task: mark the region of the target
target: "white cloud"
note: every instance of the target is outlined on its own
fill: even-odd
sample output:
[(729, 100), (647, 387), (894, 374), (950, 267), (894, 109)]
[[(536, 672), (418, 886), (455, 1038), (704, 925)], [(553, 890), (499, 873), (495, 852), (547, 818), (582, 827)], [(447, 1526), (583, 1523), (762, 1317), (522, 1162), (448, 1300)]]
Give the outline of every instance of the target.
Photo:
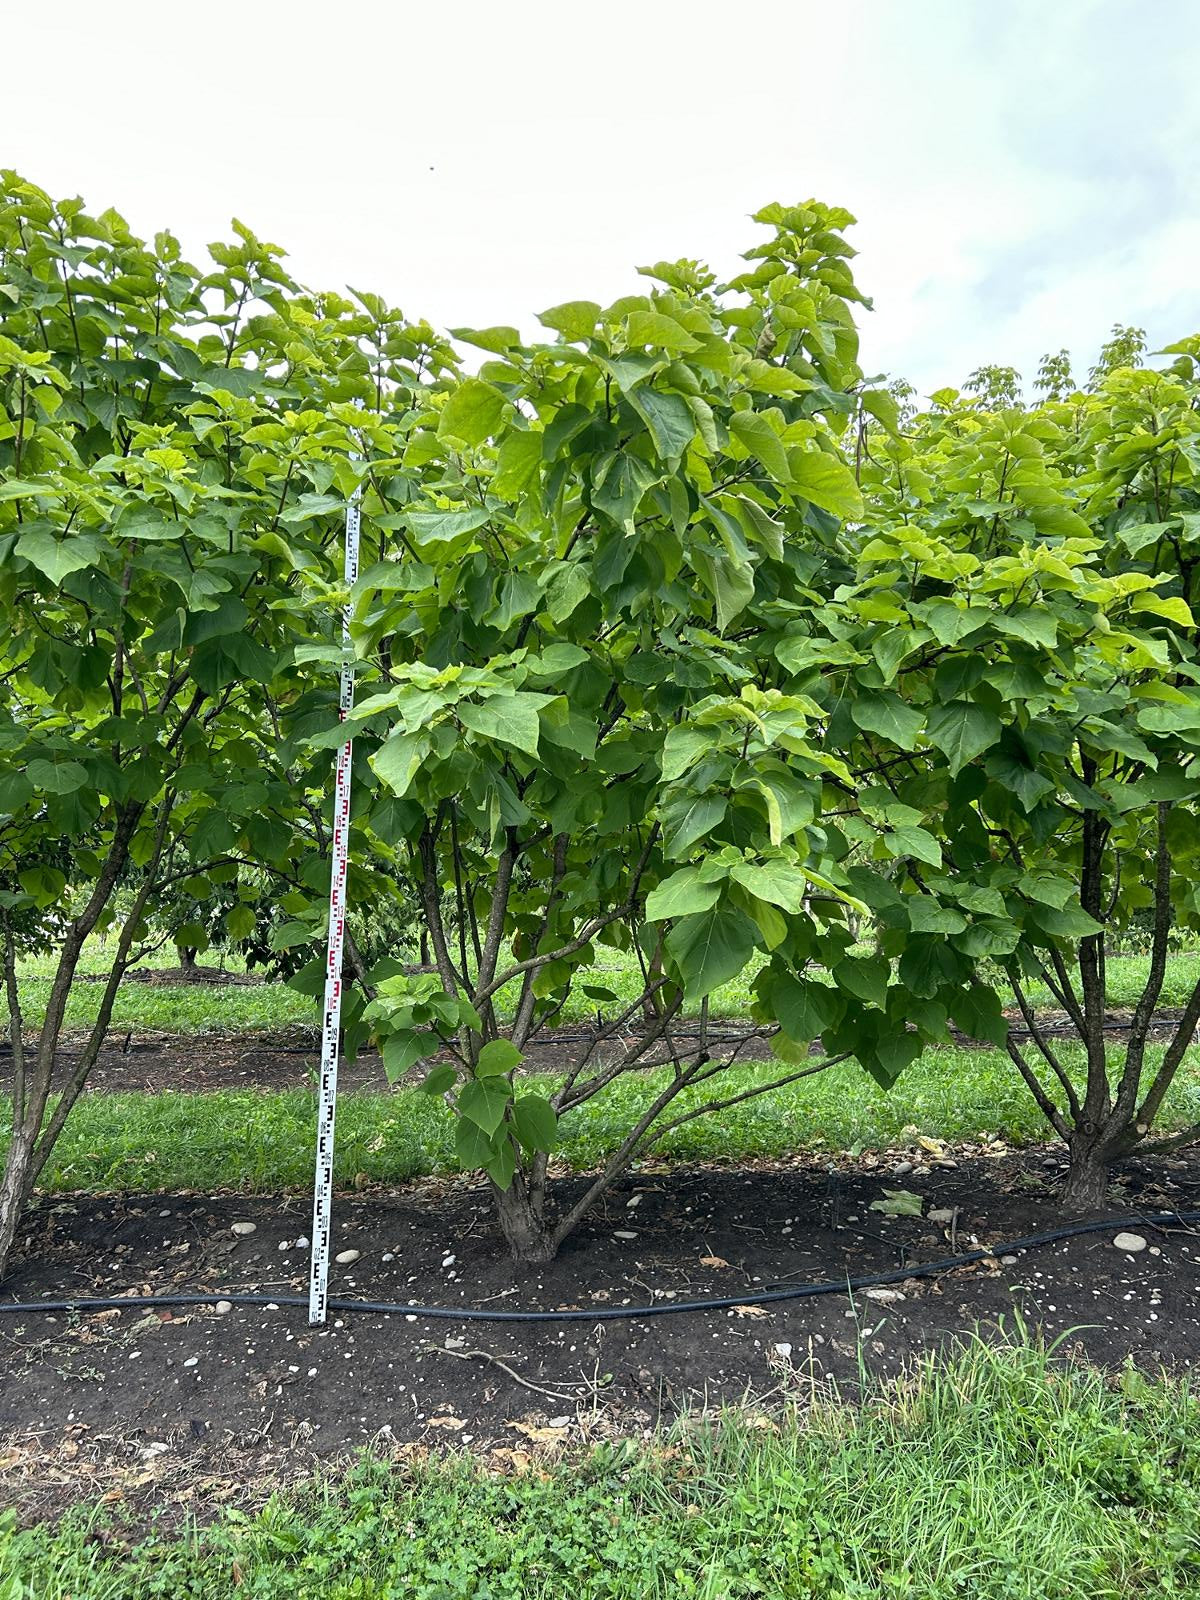
[(8, 18), (4, 160), (58, 193), (83, 193), (93, 207), (114, 204), (144, 233), (169, 224), (194, 251), (236, 215), (291, 249), (293, 270), (310, 282), (367, 286), (442, 325), (516, 322), (528, 328), (537, 309), (572, 296), (612, 297), (636, 285), (635, 265), (666, 256), (699, 255), (727, 270), (754, 236), (746, 215), (767, 200), (820, 196), (857, 212), (858, 275), (878, 308), (864, 319), (864, 359), (933, 388), (993, 359), (1032, 375), (1040, 351), (1067, 343), (1084, 369), (1113, 320), (1142, 322), (1157, 341), (1200, 325), (1194, 286), (1200, 195), (1200, 104), (1193, 93), (1200, 53), (1192, 0), (999, 0), (866, 0), (825, 8), (805, 0), (745, 0), (735, 8), (702, 0), (609, 0), (602, 6), (531, 0), (424, 7), (345, 0), (337, 8), (214, 1), (188, 8), (131, 0), (104, 14), (82, 0)]

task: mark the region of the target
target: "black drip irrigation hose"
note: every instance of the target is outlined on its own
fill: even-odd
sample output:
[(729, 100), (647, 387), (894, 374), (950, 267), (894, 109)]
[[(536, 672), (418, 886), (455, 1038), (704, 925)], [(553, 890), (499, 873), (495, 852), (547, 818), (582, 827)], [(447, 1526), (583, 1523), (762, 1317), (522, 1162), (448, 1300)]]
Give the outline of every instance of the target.
[[(1169, 1211), (1146, 1216), (1129, 1216), (1073, 1224), (928, 1263), (842, 1280), (827, 1280), (746, 1294), (648, 1305), (564, 1310), (492, 1310), (464, 1307), (429, 1306), (330, 1298), (327, 1310), (340, 1313), (355, 1312), (463, 1322), (523, 1323), (620, 1321), (794, 1301), (832, 1294), (845, 1294), (913, 1279), (929, 1278), (984, 1260), (1042, 1247), (1073, 1237), (1135, 1226), (1157, 1228), (1200, 1222), (1200, 1211), (1179, 1212)], [(66, 1313), (115, 1309), (150, 1309), (162, 1306), (200, 1306), (223, 1301), (233, 1305), (308, 1308), (308, 1296), (224, 1293), (217, 1291), (203, 1294), (187, 1293), (121, 1297), (81, 1298), (58, 1301), (0, 1301), (0, 1313)]]

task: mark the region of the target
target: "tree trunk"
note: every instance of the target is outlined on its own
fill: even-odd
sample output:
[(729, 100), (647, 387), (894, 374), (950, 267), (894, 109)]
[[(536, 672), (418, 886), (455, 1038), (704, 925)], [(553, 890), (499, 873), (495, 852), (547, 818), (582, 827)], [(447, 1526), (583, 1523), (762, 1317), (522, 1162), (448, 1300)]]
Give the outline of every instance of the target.
[(189, 976), (194, 974), (196, 970), (196, 960), (198, 952), (196, 948), (180, 947), (179, 952), (181, 970), (184, 974)]
[(556, 1252), (556, 1242), (553, 1231), (547, 1227), (545, 1219), (544, 1191), (532, 1196), (522, 1175), (517, 1172), (508, 1188), (503, 1190), (493, 1183), (492, 1187), (500, 1228), (514, 1260), (525, 1263), (542, 1263), (552, 1260)]
[(1062, 1197), (1063, 1209), (1075, 1213), (1092, 1212), (1103, 1208), (1107, 1199), (1109, 1162), (1094, 1137), (1077, 1136), (1070, 1144), (1070, 1165)]
[(14, 1130), (6, 1155), (3, 1174), (0, 1178), (0, 1279), (6, 1274), (9, 1259), (28, 1197), (35, 1130), (19, 1127)]

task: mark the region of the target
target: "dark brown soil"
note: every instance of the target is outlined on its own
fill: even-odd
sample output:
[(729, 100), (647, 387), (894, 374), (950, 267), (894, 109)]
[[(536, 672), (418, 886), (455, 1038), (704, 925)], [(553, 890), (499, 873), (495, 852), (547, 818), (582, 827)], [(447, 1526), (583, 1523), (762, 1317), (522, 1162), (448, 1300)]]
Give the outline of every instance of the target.
[[(138, 983), (155, 987), (169, 987), (195, 985), (244, 987), (259, 986), (269, 981), (264, 974), (233, 972), (218, 968), (197, 965), (191, 968), (173, 967), (164, 969), (135, 966), (127, 972), (123, 981), (127, 983)], [(81, 974), (76, 981), (87, 983), (104, 983), (107, 979), (107, 973)]]
[[(88, 1079), (88, 1092), (193, 1092), (250, 1087), (274, 1090), (316, 1086), (321, 1048), (314, 1032), (296, 1029), (280, 1034), (218, 1032), (188, 1036), (149, 1033), (111, 1034)], [(402, 1083), (421, 1082), (429, 1066), (426, 1060), (396, 1084), (389, 1083), (380, 1054), (365, 1048), (354, 1061), (341, 1061), (338, 1088), (345, 1092), (386, 1092)], [(528, 1068), (534, 1071), (557, 1071), (575, 1062), (582, 1047), (580, 1029), (576, 1027), (550, 1031), (528, 1048)], [(55, 1064), (56, 1082), (68, 1078), (77, 1060), (78, 1046), (73, 1040), (59, 1051)], [(768, 1042), (756, 1039), (738, 1051), (739, 1059), (751, 1060), (770, 1056)], [(0, 1044), (0, 1092), (11, 1075), (11, 1054), (7, 1044)], [(597, 1050), (595, 1059), (602, 1061), (608, 1052), (624, 1048), (618, 1040)], [(732, 1024), (728, 1034), (737, 1037)]]
[[(344, 1312), (312, 1330), (303, 1308), (105, 1312), (80, 1316), (26, 1309), (0, 1317), (0, 1463), (14, 1469), (25, 1509), (43, 1509), (65, 1450), (102, 1486), (116, 1469), (149, 1482), (160, 1474), (217, 1479), (231, 1460), (243, 1481), (285, 1452), (291, 1464), (363, 1445), (462, 1446), (514, 1456), (546, 1444), (639, 1433), (681, 1410), (857, 1379), (860, 1361), (881, 1376), (977, 1327), (1012, 1329), (1014, 1315), (1106, 1365), (1187, 1368), (1200, 1356), (1200, 1230), (1136, 1226), (1148, 1247), (1132, 1255), (1114, 1247), (1117, 1228), (895, 1287), (766, 1306), (604, 1322), (510, 1325)], [(808, 1159), (735, 1170), (645, 1166), (625, 1181), (549, 1267), (514, 1268), (494, 1233), (487, 1190), (473, 1179), (424, 1180), (397, 1191), (342, 1196), (336, 1205), (336, 1251), (358, 1250), (358, 1260), (331, 1269), (334, 1296), (453, 1307), (588, 1309), (648, 1305), (893, 1270), (1058, 1225), (1056, 1155), (967, 1156), (909, 1170), (900, 1156), (831, 1168)], [(45, 1200), (34, 1214), (23, 1255), (3, 1287), (3, 1301), (200, 1290), (306, 1293), (309, 1210), (301, 1199), (166, 1196)], [(1130, 1168), (1111, 1194), (1110, 1216), (1200, 1208), (1200, 1154)], [(911, 1191), (954, 1218), (886, 1217), (871, 1209), (887, 1189)], [(576, 1191), (581, 1179), (562, 1178), (563, 1196)], [(231, 1231), (241, 1221), (256, 1224), (249, 1237)]]
[[(187, 1036), (138, 1030), (112, 1032), (88, 1080), (88, 1092), (200, 1092), (241, 1086), (275, 1090), (315, 1086), (321, 1049), (315, 1031), (295, 1028), (274, 1034), (261, 1031), (217, 1032)], [(574, 1063), (587, 1037), (582, 1024), (547, 1030), (528, 1046), (528, 1068), (534, 1071), (559, 1071)], [(378, 1051), (365, 1048), (354, 1061), (341, 1061), (338, 1087), (344, 1091), (387, 1092), (391, 1087)], [(56, 1062), (56, 1079), (68, 1078), (77, 1060), (79, 1041), (72, 1040), (63, 1045)], [(739, 1060), (769, 1058), (769, 1043), (754, 1039), (738, 1049)], [(0, 1042), (0, 1092), (6, 1087), (11, 1071), (11, 1051), (6, 1042)], [(737, 1041), (739, 1032), (738, 1022), (715, 1022), (712, 1028), (718, 1040)], [(1116, 1038), (1128, 1023), (1122, 1013), (1112, 1013), (1108, 1029)], [(420, 1082), (427, 1071), (426, 1061), (399, 1082)], [(1164, 1010), (1160, 1015), (1160, 1029), (1169, 1029), (1177, 1013)], [(1043, 1021), (1053, 1029), (1064, 1024), (1059, 1013), (1047, 1013)], [(596, 1054), (602, 1061), (607, 1051), (623, 1048), (619, 1041), (601, 1047)], [(968, 1047), (978, 1042), (961, 1037), (956, 1042)], [(178, 979), (174, 968), (165, 976)]]

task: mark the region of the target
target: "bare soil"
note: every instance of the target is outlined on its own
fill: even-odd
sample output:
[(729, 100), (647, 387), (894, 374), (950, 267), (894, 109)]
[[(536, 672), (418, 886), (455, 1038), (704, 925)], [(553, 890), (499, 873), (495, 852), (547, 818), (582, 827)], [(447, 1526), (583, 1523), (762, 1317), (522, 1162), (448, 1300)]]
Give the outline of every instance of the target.
[[(1014, 1316), (1106, 1366), (1188, 1369), (1200, 1354), (1200, 1229), (1135, 1225), (1147, 1247), (1134, 1253), (1114, 1247), (1117, 1228), (877, 1291), (610, 1322), (498, 1324), (346, 1312), (315, 1330), (300, 1307), (62, 1313), (37, 1309), (37, 1301), (122, 1293), (307, 1291), (309, 1208), (297, 1197), (163, 1195), (58, 1198), (40, 1203), (0, 1299), (28, 1306), (0, 1316), (0, 1458), (8, 1498), (27, 1515), (45, 1515), (80, 1495), (149, 1496), (196, 1510), (261, 1479), (368, 1444), (409, 1453), (460, 1445), (511, 1466), (543, 1450), (643, 1432), (683, 1411), (746, 1400), (768, 1411), (781, 1395), (820, 1393), (831, 1380), (854, 1389), (861, 1369), (882, 1377), (974, 1330), (1012, 1329)], [(550, 1266), (521, 1269), (508, 1260), (494, 1230), (487, 1188), (472, 1178), (424, 1179), (398, 1190), (342, 1195), (335, 1210), (335, 1250), (359, 1255), (331, 1270), (334, 1296), (430, 1306), (547, 1309), (648, 1306), (905, 1268), (1057, 1226), (1060, 1157), (1031, 1151), (887, 1156), (830, 1164), (806, 1158), (739, 1168), (642, 1166), (608, 1197)], [(1200, 1209), (1200, 1153), (1129, 1167), (1118, 1176), (1106, 1216)], [(889, 1189), (915, 1192), (938, 1216), (888, 1218), (871, 1208)], [(560, 1177), (555, 1193), (568, 1200), (584, 1179)]]
[[(282, 1031), (223, 1031), (185, 1036), (138, 1029), (112, 1030), (88, 1080), (87, 1092), (197, 1092), (242, 1087), (278, 1090), (316, 1086), (321, 1047), (315, 1030), (294, 1028)], [(548, 1029), (528, 1044), (528, 1071), (557, 1072), (573, 1064), (592, 1037), (585, 1023)], [(434, 1055), (394, 1084), (389, 1082), (379, 1052), (364, 1048), (354, 1061), (341, 1061), (338, 1087), (345, 1092), (386, 1092), (401, 1085), (421, 1082)], [(758, 1039), (739, 1044), (744, 1023), (717, 1020), (712, 1025), (714, 1045), (735, 1046), (739, 1060), (769, 1059), (769, 1041)], [(55, 1059), (56, 1082), (69, 1078), (83, 1040), (67, 1039)], [(11, 1077), (11, 1048), (0, 1040), (0, 1093)], [(1108, 1018), (1108, 1033), (1117, 1039), (1128, 1026), (1128, 1013), (1115, 1011)], [(1164, 1009), (1158, 1017), (1153, 1037), (1171, 1029), (1180, 1012)], [(1039, 1020), (1052, 1030), (1065, 1026), (1065, 1014), (1047, 1011)], [(613, 1039), (596, 1050), (597, 1061), (625, 1047), (623, 1041)], [(163, 974), (147, 973), (144, 981), (179, 978), (177, 968)], [(979, 1043), (958, 1035), (955, 1042), (967, 1048)], [(1019, 1027), (1015, 1012), (1009, 1019)]]

